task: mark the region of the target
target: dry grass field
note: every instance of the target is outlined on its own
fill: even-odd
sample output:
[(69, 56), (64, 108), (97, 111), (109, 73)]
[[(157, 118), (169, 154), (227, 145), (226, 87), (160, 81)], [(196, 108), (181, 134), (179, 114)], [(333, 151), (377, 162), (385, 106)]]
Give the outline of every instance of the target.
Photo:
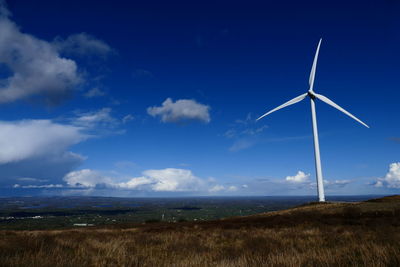
[(400, 198), (395, 196), (372, 201), (356, 203), (341, 203), (311, 204), (287, 210), (245, 217), (240, 217), (208, 222), (154, 223), (135, 225), (122, 225), (106, 228), (93, 228), (62, 230), (34, 231), (0, 231), (0, 266), (7, 266), (224, 266), (400, 266)]

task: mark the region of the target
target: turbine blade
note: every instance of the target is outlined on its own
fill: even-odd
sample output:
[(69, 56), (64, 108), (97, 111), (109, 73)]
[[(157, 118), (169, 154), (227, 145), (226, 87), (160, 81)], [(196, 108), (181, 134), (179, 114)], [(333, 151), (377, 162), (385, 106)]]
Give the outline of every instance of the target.
[(321, 38), (318, 44), (314, 59), (310, 75), (309, 80), (310, 89), (312, 92), (313, 88), (314, 82), (316, 70), (316, 68), (319, 52), (320, 47), (322, 40), (322, 38)]
[(329, 105), (337, 109), (355, 120), (361, 124), (368, 128), (370, 128), (369, 126), (359, 119), (350, 113), (345, 110), (341, 107), (328, 98), (322, 95), (314, 93), (315, 97), (319, 99)]
[(309, 93), (305, 93), (289, 101), (266, 113), (258, 118), (257, 121), (266, 116), (278, 110), (283, 108), (294, 104), (303, 100), (308, 94)]

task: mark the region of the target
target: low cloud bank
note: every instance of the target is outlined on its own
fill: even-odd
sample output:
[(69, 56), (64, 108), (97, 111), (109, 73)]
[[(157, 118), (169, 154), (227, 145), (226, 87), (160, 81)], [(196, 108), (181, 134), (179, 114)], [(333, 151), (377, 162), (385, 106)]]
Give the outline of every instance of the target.
[(70, 172), (64, 178), (64, 180), (69, 187), (105, 188), (124, 190), (136, 190), (148, 192), (196, 192), (198, 193), (231, 191), (235, 191), (237, 187), (231, 186), (227, 187), (216, 184), (214, 180), (201, 179), (193, 174), (191, 170), (174, 168), (164, 168), (166, 169), (150, 170), (143, 171), (141, 177), (126, 178), (121, 182), (117, 182), (122, 179), (105, 175), (100, 172), (94, 170), (86, 169)]

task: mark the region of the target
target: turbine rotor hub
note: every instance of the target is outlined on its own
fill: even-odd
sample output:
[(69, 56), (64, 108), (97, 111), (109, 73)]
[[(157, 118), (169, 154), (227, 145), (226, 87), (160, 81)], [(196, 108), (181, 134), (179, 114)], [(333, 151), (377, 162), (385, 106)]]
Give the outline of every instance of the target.
[(312, 93), (314, 92), (308, 91), (308, 93), (307, 93), (310, 98), (314, 99), (317, 97)]

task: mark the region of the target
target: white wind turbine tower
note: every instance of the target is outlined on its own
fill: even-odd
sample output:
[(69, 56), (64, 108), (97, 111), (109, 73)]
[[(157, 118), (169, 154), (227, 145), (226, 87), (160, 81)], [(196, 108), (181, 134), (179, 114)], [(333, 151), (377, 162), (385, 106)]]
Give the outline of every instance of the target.
[(292, 105), (301, 101), (308, 96), (311, 102), (311, 107), (312, 121), (314, 142), (315, 162), (317, 181), (319, 201), (324, 203), (325, 199), (321, 164), (319, 144), (317, 124), (315, 104), (315, 100), (316, 98), (337, 109), (352, 118), (366, 127), (369, 128), (369, 126), (341, 107), (326, 97), (320, 94), (315, 93), (313, 89), (316, 70), (317, 61), (320, 47), (322, 39), (320, 39), (316, 52), (313, 63), (309, 79), (309, 90), (305, 93), (289, 101), (266, 113), (257, 119), (258, 120), (278, 110), (288, 106)]

